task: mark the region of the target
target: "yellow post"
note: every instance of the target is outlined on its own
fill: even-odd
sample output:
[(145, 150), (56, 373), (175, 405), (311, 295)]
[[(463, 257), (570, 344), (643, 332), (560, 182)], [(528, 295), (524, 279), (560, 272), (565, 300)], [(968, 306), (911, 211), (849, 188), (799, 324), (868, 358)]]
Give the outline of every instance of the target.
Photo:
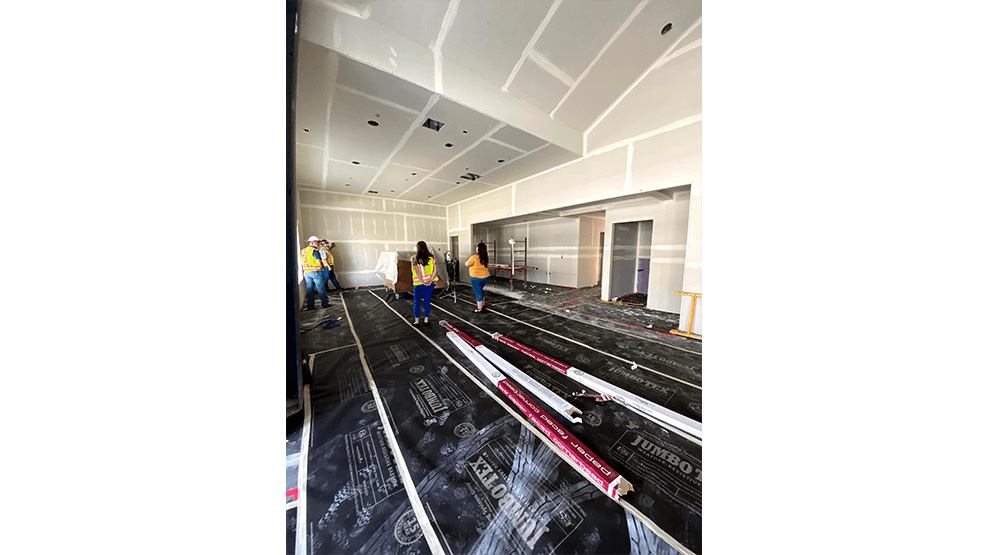
[(702, 339), (702, 336), (697, 334), (692, 333), (692, 328), (694, 320), (696, 303), (698, 297), (702, 297), (702, 294), (689, 292), (677, 291), (678, 294), (692, 297), (691, 303), (690, 314), (688, 325), (688, 330), (684, 332), (678, 329), (674, 329), (670, 330), (670, 333), (686, 337), (698, 339)]

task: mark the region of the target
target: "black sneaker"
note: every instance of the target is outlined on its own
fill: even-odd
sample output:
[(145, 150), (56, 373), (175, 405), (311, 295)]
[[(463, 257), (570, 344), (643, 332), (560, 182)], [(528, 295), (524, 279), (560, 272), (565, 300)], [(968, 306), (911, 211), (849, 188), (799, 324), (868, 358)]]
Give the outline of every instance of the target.
[(425, 321), (424, 320), (423, 325), (428, 326), (430, 325), (430, 322), (429, 321)]

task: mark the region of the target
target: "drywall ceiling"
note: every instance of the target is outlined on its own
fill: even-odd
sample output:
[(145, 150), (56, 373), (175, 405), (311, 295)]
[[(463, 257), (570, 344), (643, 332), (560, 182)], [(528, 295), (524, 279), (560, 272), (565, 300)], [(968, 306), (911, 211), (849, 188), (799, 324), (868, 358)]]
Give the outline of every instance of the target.
[[(297, 173), (300, 186), (448, 205), (541, 172), (580, 156), (580, 135), (592, 128), (661, 56), (683, 40), (698, 40), (700, 29), (683, 36), (701, 17), (701, 2), (694, 0), (528, 0), (302, 0), (300, 31), (296, 139), (298, 144)], [(446, 123), (438, 132), (421, 126), (428, 117)], [(469, 173), (481, 176), (474, 180), (462, 178)]]
[[(306, 41), (300, 41), (298, 92), (296, 123), (296, 172), (298, 184), (302, 187), (448, 205), (577, 158), (575, 154), (409, 82)], [(422, 125), (429, 119), (444, 123), (438, 131)], [(463, 178), (468, 174), (477, 175), (476, 179)]]

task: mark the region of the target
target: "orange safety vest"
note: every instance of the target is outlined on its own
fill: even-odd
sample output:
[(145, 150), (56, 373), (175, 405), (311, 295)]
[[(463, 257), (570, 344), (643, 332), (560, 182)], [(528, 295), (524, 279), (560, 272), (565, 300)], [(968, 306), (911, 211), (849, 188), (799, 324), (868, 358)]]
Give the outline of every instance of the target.
[[(418, 268), (418, 274), (413, 270), (413, 285), (425, 285), (425, 282), (419, 276), (427, 277), (431, 276), (435, 268), (435, 261), (434, 257), (430, 257), (426, 265), (417, 264), (417, 259), (413, 256), (410, 260), (413, 267)], [(435, 282), (433, 280), (430, 284)]]
[(303, 267), (303, 271), (321, 271), (322, 269), (319, 260), (315, 258), (314, 254), (317, 250), (311, 246), (307, 246), (302, 251), (301, 258)]
[(320, 253), (327, 265), (332, 266), (334, 263), (334, 259), (332, 253), (327, 249), (321, 247)]

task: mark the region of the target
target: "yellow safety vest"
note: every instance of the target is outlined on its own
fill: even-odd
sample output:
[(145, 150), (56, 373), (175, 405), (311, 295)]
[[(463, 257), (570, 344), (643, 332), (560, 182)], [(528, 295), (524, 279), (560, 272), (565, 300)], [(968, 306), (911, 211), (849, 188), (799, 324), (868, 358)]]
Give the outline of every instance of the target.
[(302, 250), (301, 259), (302, 259), (303, 271), (321, 271), (322, 267), (318, 259), (315, 258), (314, 254), (317, 250), (311, 246), (307, 246)]
[(320, 252), (323, 258), (327, 265), (332, 266), (334, 263), (334, 259), (332, 253), (327, 249), (320, 249)]
[[(430, 256), (427, 264), (425, 265), (418, 264), (416, 257), (413, 256), (410, 260), (413, 267), (417, 268), (418, 271), (417, 276), (415, 271), (413, 271), (413, 285), (425, 285), (424, 281), (419, 276), (427, 277), (432, 275), (435, 267), (435, 258)], [(433, 280), (430, 284), (435, 282)]]

